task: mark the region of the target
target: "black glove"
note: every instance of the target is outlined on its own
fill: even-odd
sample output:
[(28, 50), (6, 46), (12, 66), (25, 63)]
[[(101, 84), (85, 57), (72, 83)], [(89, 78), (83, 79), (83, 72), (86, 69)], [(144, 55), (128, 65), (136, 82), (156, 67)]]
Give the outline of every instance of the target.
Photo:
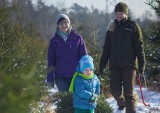
[(140, 83), (139, 84), (139, 79), (140, 77), (140, 81), (142, 86), (146, 85), (145, 75), (140, 73), (139, 73), (137, 77), (137, 81), (139, 85)]
[(138, 71), (139, 74), (144, 75), (144, 68), (139, 68)]
[(54, 82), (47, 82), (47, 86), (50, 88), (54, 88)]

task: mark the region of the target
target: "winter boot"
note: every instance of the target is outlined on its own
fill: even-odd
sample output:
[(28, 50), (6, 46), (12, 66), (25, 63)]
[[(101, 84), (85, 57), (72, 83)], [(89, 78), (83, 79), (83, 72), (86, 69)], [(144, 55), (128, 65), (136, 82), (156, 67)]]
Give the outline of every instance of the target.
[(120, 110), (122, 110), (126, 107), (124, 106), (119, 106), (118, 109)]

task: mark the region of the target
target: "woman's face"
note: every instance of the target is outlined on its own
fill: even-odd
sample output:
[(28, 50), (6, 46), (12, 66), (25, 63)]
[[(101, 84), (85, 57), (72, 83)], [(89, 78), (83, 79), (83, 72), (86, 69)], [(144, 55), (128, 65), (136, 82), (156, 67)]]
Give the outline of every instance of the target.
[(119, 21), (120, 21), (128, 17), (127, 16), (127, 15), (121, 12), (115, 12), (115, 16), (118, 22)]
[(83, 73), (84, 75), (88, 76), (92, 74), (93, 74), (93, 70), (90, 68), (86, 68)]
[(69, 24), (67, 20), (65, 19), (63, 19), (58, 25), (58, 27), (61, 31), (66, 32), (67, 32), (69, 28)]

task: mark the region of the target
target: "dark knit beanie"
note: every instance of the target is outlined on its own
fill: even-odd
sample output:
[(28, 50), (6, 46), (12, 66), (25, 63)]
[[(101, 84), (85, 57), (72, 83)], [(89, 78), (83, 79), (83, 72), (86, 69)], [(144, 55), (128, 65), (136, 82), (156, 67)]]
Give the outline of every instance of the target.
[(115, 12), (121, 12), (127, 15), (128, 15), (128, 7), (126, 3), (120, 2), (115, 6)]

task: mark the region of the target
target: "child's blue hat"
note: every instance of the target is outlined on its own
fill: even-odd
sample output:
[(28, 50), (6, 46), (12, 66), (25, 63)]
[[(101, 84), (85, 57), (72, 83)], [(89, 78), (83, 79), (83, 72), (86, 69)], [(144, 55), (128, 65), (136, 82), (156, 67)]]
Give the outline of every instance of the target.
[(88, 55), (84, 55), (80, 60), (79, 63), (80, 71), (83, 73), (86, 68), (91, 68), (94, 72), (94, 68), (93, 59), (92, 57)]

